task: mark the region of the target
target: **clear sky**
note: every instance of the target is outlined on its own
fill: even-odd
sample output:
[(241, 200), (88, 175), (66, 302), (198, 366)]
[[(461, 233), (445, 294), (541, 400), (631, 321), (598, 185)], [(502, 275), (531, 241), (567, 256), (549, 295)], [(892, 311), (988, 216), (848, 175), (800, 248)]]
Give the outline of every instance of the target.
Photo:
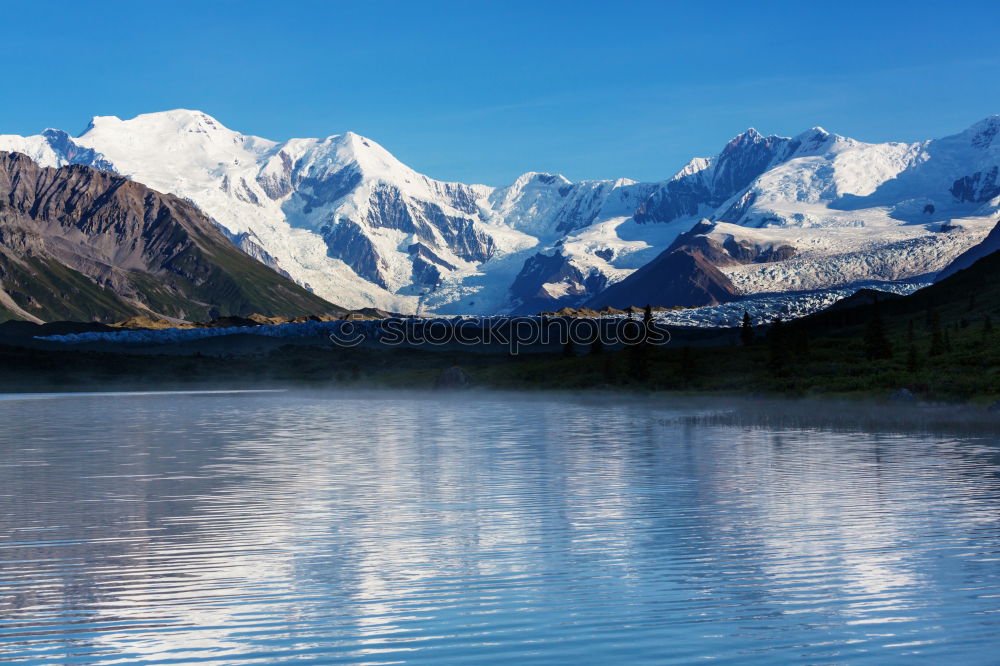
[(233, 129), (274, 139), (336, 134), (350, 129), (378, 141), (410, 166), (435, 178), (502, 185), (527, 170), (559, 172), (572, 179), (628, 177), (640, 180), (664, 180), (692, 157), (715, 154), (730, 137), (751, 125), (766, 133), (792, 135), (816, 125), (866, 141), (915, 140), (951, 134), (1000, 109), (1000, 1), (971, 2), (680, 2), (417, 2), (244, 2), (226, 1), (96, 2), (31, 0), (0, 7), (0, 47), (4, 56), (0, 133), (33, 134), (48, 126), (79, 133), (92, 115), (128, 116), (179, 107), (203, 110)]

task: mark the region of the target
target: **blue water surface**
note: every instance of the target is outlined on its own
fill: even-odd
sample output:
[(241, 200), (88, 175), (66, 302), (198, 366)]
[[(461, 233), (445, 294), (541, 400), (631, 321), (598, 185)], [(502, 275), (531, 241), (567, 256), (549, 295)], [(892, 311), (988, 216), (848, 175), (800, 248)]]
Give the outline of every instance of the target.
[(998, 663), (1000, 637), (1000, 445), (997, 438), (696, 425), (675, 419), (687, 412), (664, 401), (369, 393), (304, 393), (58, 396), (0, 399), (0, 660), (30, 663), (270, 663), (581, 664)]

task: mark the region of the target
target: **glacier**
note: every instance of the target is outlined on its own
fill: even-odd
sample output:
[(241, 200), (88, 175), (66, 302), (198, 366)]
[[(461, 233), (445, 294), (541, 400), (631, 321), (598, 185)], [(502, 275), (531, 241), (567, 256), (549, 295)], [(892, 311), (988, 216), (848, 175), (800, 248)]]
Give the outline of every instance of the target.
[[(767, 325), (777, 318), (784, 320), (795, 319), (820, 311), (863, 288), (904, 296), (930, 284), (926, 282), (900, 282), (896, 283), (864, 282), (852, 287), (804, 292), (775, 294), (763, 294), (720, 305), (653, 312), (655, 322), (668, 327), (711, 328), (732, 328), (740, 325), (745, 311), (756, 325)], [(37, 338), (44, 341), (73, 345), (93, 343), (109, 343), (129, 345), (168, 345), (236, 335), (308, 341), (330, 340), (331, 336), (354, 337), (361, 330), (366, 340), (378, 344), (382, 324), (381, 320), (336, 320), (287, 323), (277, 325), (106, 331), (44, 336)], [(446, 319), (426, 318), (407, 320), (412, 325), (430, 325), (439, 321), (451, 326), (461, 322), (469, 324), (494, 325), (515, 317), (495, 316), (482, 317), (463, 315)], [(612, 314), (603, 318), (627, 318), (625, 314)], [(345, 327), (350, 327), (350, 333), (342, 332)]]

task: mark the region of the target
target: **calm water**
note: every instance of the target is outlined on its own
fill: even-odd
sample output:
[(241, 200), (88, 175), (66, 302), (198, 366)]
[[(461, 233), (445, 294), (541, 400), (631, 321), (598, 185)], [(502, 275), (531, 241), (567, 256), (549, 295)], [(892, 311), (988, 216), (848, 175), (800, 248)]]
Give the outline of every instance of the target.
[(63, 397), (0, 400), (0, 660), (65, 663), (557, 663), (911, 663), (997, 664), (1000, 656), (1000, 446), (997, 439), (675, 425), (668, 407), (481, 396), (470, 400), (433, 396), (255, 394)]

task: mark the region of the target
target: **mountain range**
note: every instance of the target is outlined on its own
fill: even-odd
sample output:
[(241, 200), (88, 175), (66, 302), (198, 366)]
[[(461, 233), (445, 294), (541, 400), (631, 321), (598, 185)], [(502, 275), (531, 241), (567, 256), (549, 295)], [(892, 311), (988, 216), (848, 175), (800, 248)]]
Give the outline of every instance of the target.
[(201, 111), (175, 110), (123, 119), (96, 116), (78, 137), (52, 128), (34, 136), (0, 135), (0, 150), (22, 153), (42, 167), (82, 166), (110, 173), (187, 201), (246, 254), (299, 284), (303, 293), (352, 308), (372, 306), (397, 312), (455, 314), (539, 311), (569, 305), (706, 305), (758, 294), (828, 289), (875, 281), (930, 281), (954, 262), (968, 261), (995, 224), (1000, 206), (1000, 116), (990, 116), (953, 137), (909, 143), (864, 143), (814, 127), (794, 137), (764, 136), (752, 128), (731, 139), (714, 157), (696, 158), (662, 182), (641, 183), (626, 179), (572, 182), (560, 175), (527, 172), (505, 188), (438, 181), (412, 170), (374, 141), (350, 132), (321, 139), (268, 140), (231, 130)]

